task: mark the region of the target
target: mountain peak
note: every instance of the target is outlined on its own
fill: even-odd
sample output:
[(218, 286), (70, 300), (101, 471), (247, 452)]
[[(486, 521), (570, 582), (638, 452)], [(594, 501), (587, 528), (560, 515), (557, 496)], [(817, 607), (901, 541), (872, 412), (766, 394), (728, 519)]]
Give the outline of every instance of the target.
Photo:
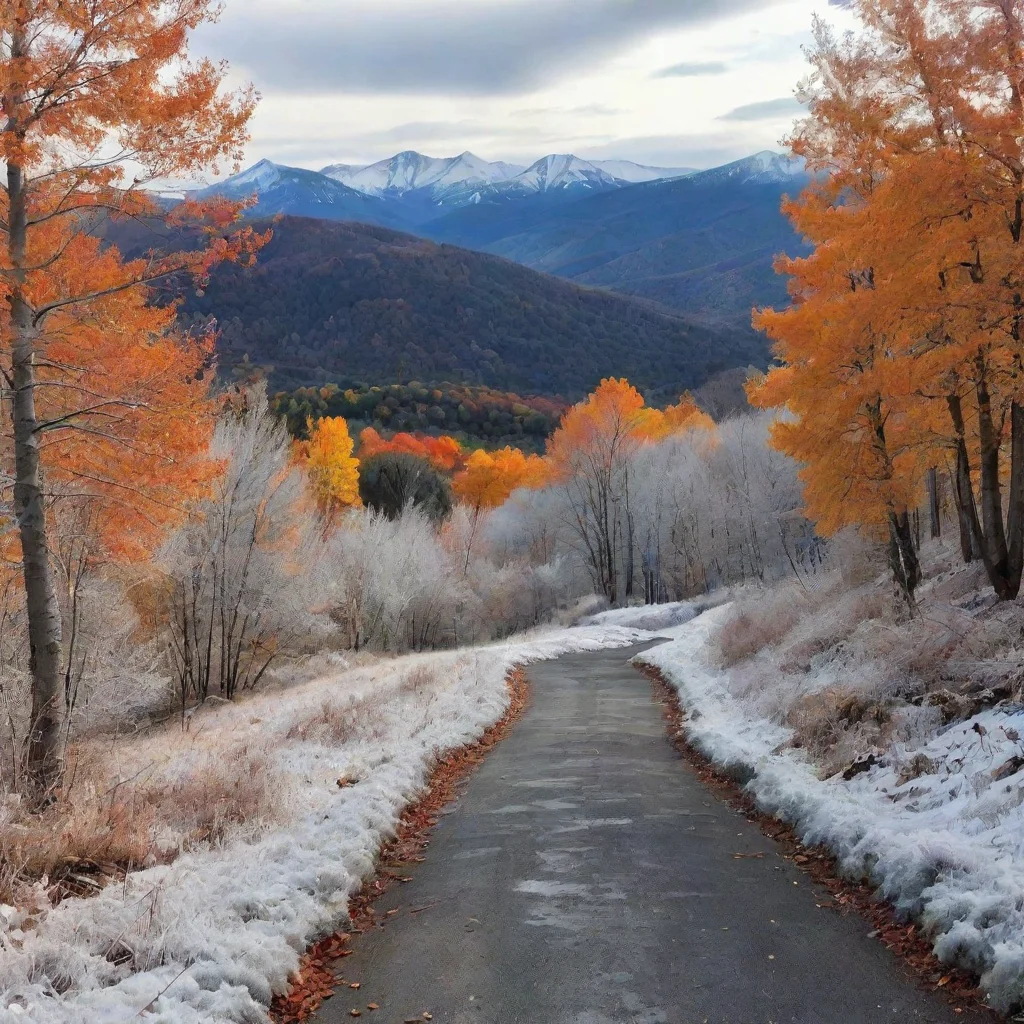
[(572, 154), (550, 154), (539, 159), (524, 171), (497, 187), (508, 195), (536, 193), (569, 189), (602, 189), (620, 186), (622, 182), (599, 167)]

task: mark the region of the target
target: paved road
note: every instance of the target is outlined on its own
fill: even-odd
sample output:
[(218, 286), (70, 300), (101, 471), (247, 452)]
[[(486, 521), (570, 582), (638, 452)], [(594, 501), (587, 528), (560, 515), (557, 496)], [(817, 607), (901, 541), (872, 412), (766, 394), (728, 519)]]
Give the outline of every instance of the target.
[(756, 828), (708, 792), (671, 749), (648, 683), (626, 663), (634, 650), (567, 657), (531, 668), (532, 702), (525, 717), (473, 776), (463, 797), (442, 820), (412, 883), (395, 887), (378, 905), (379, 913), (399, 908), (383, 927), (361, 938), (343, 967), (346, 978), (362, 983), (358, 991), (343, 990), (319, 1011), (322, 1024), (350, 1021), (352, 1008), (383, 1024), (431, 1013), (436, 1024), (777, 1024), (861, 1024), (865, 1022), (972, 1022), (986, 1018), (954, 1011), (932, 994), (920, 991), (899, 962), (870, 937), (865, 921), (816, 907), (813, 887)]

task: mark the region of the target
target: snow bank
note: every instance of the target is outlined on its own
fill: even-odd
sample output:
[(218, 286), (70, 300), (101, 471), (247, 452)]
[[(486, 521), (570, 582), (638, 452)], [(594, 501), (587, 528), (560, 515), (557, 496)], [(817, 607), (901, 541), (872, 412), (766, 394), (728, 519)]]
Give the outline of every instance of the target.
[[(292, 810), (288, 823), (251, 839), (185, 853), (171, 864), (139, 871), (88, 900), (69, 899), (31, 921), (0, 907), (0, 1021), (41, 1024), (120, 1024), (142, 1017), (163, 1024), (266, 1021), (271, 994), (283, 991), (306, 946), (346, 922), (348, 898), (372, 869), (381, 841), (392, 834), (402, 810), (421, 790), (435, 754), (474, 741), (503, 714), (507, 704), (506, 673), (516, 665), (569, 653), (628, 645), (649, 636), (634, 629), (604, 626), (537, 633), (481, 648), (401, 658), (328, 676), (298, 687), (205, 712), (200, 723), (206, 747), (248, 742), (285, 781)], [(359, 781), (345, 789), (336, 785), (340, 776)], [(132, 756), (141, 759), (153, 753), (137, 749)]]
[(583, 618), (580, 624), (586, 626), (610, 626), (633, 627), (651, 631), (663, 630), (689, 622), (709, 606), (708, 602), (683, 601), (674, 603), (656, 604), (611, 609)]
[(754, 775), (747, 787), (760, 807), (794, 825), (804, 842), (828, 846), (848, 874), (869, 877), (900, 910), (920, 920), (932, 936), (938, 957), (979, 971), (991, 1004), (1004, 1010), (1024, 1002), (1024, 742), (1024, 707), (998, 708), (943, 728), (935, 722), (912, 744), (900, 742), (884, 753), (879, 765), (845, 782), (840, 775), (822, 781), (803, 752), (785, 746), (793, 731), (757, 714), (750, 701), (734, 695), (728, 673), (712, 668), (708, 659), (709, 638), (727, 613), (723, 607), (670, 631), (672, 640), (633, 659), (657, 667), (676, 688), (687, 714), (686, 736), (719, 767)]

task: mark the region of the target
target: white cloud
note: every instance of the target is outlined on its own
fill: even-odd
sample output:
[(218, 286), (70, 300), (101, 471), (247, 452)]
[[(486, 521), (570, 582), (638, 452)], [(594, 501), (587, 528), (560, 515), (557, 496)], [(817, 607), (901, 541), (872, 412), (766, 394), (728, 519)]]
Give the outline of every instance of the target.
[(814, 12), (845, 28), (853, 16), (823, 0), (772, 0), (771, 7), (745, 0), (587, 0), (587, 18), (581, 18), (578, 0), (229, 0), (222, 22), (199, 35), (196, 52), (232, 59), (235, 81), (252, 79), (265, 97), (253, 121), (249, 155), (315, 168), (334, 161), (368, 163), (409, 147), (443, 157), (469, 149), (485, 158), (529, 162), (550, 151), (615, 156), (668, 165), (709, 166), (765, 148), (776, 148), (790, 121), (781, 108), (771, 118), (736, 115), (745, 108), (789, 95), (808, 70), (800, 46), (808, 42)]

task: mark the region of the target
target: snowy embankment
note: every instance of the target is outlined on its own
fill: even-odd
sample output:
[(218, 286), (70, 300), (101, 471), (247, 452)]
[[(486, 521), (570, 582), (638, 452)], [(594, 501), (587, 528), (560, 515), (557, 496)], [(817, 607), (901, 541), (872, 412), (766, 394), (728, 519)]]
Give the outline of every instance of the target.
[(915, 740), (896, 742), (880, 756), (878, 764), (847, 779), (840, 773), (822, 780), (804, 751), (791, 747), (792, 730), (757, 713), (742, 686), (732, 686), (730, 673), (711, 666), (711, 638), (728, 611), (718, 608), (667, 632), (672, 640), (633, 659), (657, 668), (678, 691), (686, 716), (686, 737), (718, 766), (751, 779), (746, 786), (760, 807), (794, 825), (804, 842), (829, 847), (849, 875), (868, 877), (891, 902), (925, 926), (941, 959), (977, 970), (992, 1005), (1003, 1010), (1024, 1004), (1024, 743), (1024, 710), (1018, 705), (988, 710), (968, 720), (918, 731)]
[(241, 747), (285, 789), (287, 815), (258, 834), (181, 854), (170, 864), (141, 870), (89, 899), (71, 899), (28, 915), (0, 906), (0, 1020), (46, 1024), (120, 1024), (140, 1018), (170, 1024), (265, 1021), (272, 993), (284, 991), (307, 945), (345, 924), (349, 897), (371, 872), (381, 842), (392, 834), (403, 809), (422, 789), (435, 756), (473, 741), (502, 716), (508, 704), (507, 672), (518, 665), (567, 653), (629, 645), (648, 636), (633, 628), (603, 626), (542, 632), (486, 647), (388, 660), (204, 712), (192, 723), (189, 741), (172, 728), (121, 750), (123, 776), (160, 760), (164, 775), (187, 771), (198, 750), (225, 756)]

